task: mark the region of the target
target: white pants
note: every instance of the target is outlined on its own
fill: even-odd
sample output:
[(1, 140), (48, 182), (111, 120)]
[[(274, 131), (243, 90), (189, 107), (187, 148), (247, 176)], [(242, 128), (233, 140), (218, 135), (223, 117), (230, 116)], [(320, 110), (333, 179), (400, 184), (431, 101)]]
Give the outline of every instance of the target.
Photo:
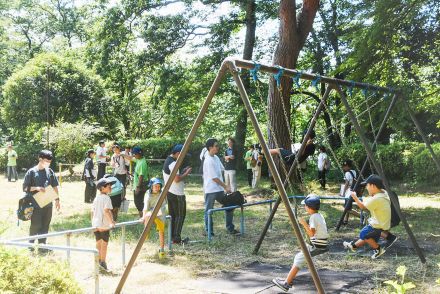
[(257, 188), (260, 179), (261, 173), (261, 166), (260, 166), (256, 165), (258, 166), (252, 168), (253, 175), (252, 184), (252, 188)]
[(225, 184), (231, 188), (231, 192), (235, 192), (237, 190), (236, 177), (236, 170), (224, 170)]

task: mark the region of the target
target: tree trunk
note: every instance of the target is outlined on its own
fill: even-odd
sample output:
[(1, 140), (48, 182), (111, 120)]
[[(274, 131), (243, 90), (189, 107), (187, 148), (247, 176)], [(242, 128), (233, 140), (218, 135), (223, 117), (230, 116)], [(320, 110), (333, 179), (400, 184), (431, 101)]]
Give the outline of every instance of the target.
[[(303, 47), (306, 39), (312, 28), (314, 19), (319, 6), (319, 0), (303, 0), (302, 9), (297, 18), (296, 11), (296, 4), (294, 0), (281, 0), (279, 11), (280, 24), (279, 31), (279, 40), (274, 55), (273, 64), (288, 68), (295, 68), (300, 51)], [(269, 132), (269, 145), (275, 148), (275, 143), (274, 136), (279, 146), (277, 147), (290, 148), (291, 141), (289, 132), (291, 119), (290, 102), (290, 93), (292, 86), (292, 79), (285, 77), (281, 78), (281, 92), (277, 88), (276, 80), (272, 77), (269, 86), (268, 102), (269, 124), (274, 133)], [(285, 113), (283, 107), (283, 101), (285, 108)]]
[[(246, 32), (244, 48), (243, 53), (243, 59), (252, 60), (254, 45), (255, 47), (256, 19), (256, 5), (255, 0), (248, 0), (246, 3)], [(245, 143), (247, 128), (247, 121), (248, 115), (246, 110), (240, 97), (238, 99), (238, 107), (240, 108), (240, 112), (237, 118), (236, 128), (235, 135), (237, 155), (237, 169), (241, 170), (244, 166), (244, 161), (242, 160), (245, 147)], [(250, 86), (250, 79), (249, 72), (245, 70), (245, 74), (242, 76), (244, 87), (249, 94)]]

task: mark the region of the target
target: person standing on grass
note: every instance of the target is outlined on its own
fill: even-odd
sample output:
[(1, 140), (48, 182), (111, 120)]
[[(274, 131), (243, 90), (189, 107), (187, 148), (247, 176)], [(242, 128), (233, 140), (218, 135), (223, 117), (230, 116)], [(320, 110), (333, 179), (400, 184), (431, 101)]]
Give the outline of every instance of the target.
[(244, 159), (246, 162), (247, 174), (247, 178), (249, 187), (252, 187), (253, 176), (252, 165), (252, 159), (254, 148), (255, 147), (251, 144), (249, 147), (248, 151), (245, 154)]
[[(380, 237), (383, 232), (388, 232), (391, 227), (391, 203), (388, 195), (384, 189), (385, 189), (382, 179), (379, 175), (372, 174), (360, 185), (365, 185), (370, 197), (367, 197), (362, 203), (355, 192), (351, 192), (351, 196), (355, 202), (356, 202), (360, 209), (366, 209), (370, 212), (371, 216), (368, 220), (368, 224), (361, 230), (358, 241), (344, 242), (343, 243), (344, 248), (356, 252), (357, 249), (367, 244), (372, 248), (374, 252), (371, 258), (376, 259), (385, 253), (385, 248), (382, 248), (378, 243)], [(387, 239), (390, 243), (389, 248), (392, 244), (398, 238), (390, 233), (388, 233)]]
[(97, 149), (96, 148), (96, 153), (98, 165), (98, 171), (97, 178), (98, 180), (102, 178), (105, 174), (108, 156), (107, 155), (107, 149), (105, 146), (105, 142), (102, 140), (101, 140)]
[(251, 161), (253, 177), (252, 180), (252, 188), (254, 189), (258, 187), (261, 176), (261, 168), (262, 164), (263, 156), (261, 152), (258, 147), (258, 144), (256, 144), (255, 143)]
[(355, 186), (357, 178), (357, 172), (352, 168), (353, 162), (349, 159), (342, 162), (342, 168), (344, 172), (344, 183), (341, 188), (340, 196), (345, 198), (344, 204), (344, 208), (347, 207), (347, 212), (344, 219), (343, 224), (346, 225), (348, 224), (349, 216), (351, 214), (358, 217), (361, 215), (354, 210), (353, 209), (353, 203), (350, 199), (350, 195)]
[(321, 187), (321, 189), (325, 190), (326, 180), (326, 174), (330, 168), (330, 161), (328, 156), (326, 152), (326, 148), (324, 146), (320, 146), (319, 150), (320, 152), (318, 156), (317, 164), (318, 170), (318, 179), (320, 183)]
[[(308, 225), (304, 218), (299, 218), (299, 223), (303, 226), (306, 233), (309, 238), (309, 243), (305, 243), (312, 257), (322, 254), (328, 251), (328, 239), (329, 235), (324, 217), (319, 213), (320, 205), (320, 198), (314, 194), (309, 194), (302, 202), (306, 211), (310, 216)], [(288, 292), (293, 286), (294, 279), (301, 268), (303, 268), (306, 263), (305, 257), (302, 251), (295, 255), (293, 265), (285, 279), (279, 278), (274, 278), (272, 281), (273, 284), (281, 289), (285, 292)]]
[[(43, 150), (39, 152), (37, 165), (31, 168), (26, 172), (23, 183), (23, 191), (27, 194), (33, 196), (39, 192), (45, 192), (48, 186), (52, 186), (58, 196), (58, 186), (59, 184), (54, 172), (50, 167), (53, 157), (52, 151), (47, 150)], [(53, 204), (50, 203), (43, 207), (40, 207), (34, 200), (34, 208), (31, 220), (30, 231), (30, 236), (36, 235), (47, 234), (49, 230), (49, 226), (51, 221)], [(58, 211), (60, 210), (60, 202), (59, 198), (55, 198), (55, 206)], [(46, 244), (46, 238), (37, 239), (39, 244)], [(34, 240), (30, 240), (31, 243), (34, 243)]]
[[(124, 188), (123, 187), (122, 199), (126, 198), (125, 197), (126, 191), (126, 187), (127, 175), (128, 171), (126, 167), (124, 154), (121, 153), (122, 149), (120, 145), (114, 143), (113, 147), (113, 151), (114, 153), (111, 158), (111, 165), (114, 170), (114, 176), (120, 181)], [(129, 157), (129, 155), (126, 156)]]
[(99, 264), (101, 268), (106, 271), (109, 270), (106, 263), (106, 259), (109, 237), (110, 235), (109, 230), (115, 227), (115, 223), (113, 219), (112, 212), (112, 205), (110, 197), (108, 195), (111, 191), (113, 182), (107, 178), (103, 178), (97, 181), (96, 186), (100, 193), (96, 197), (93, 202), (92, 209), (92, 227), (96, 228), (94, 232), (95, 237), (96, 241), (96, 247), (98, 251), (99, 257)]
[(18, 157), (17, 153), (13, 148), (12, 144), (10, 142), (7, 147), (8, 150), (7, 155), (8, 160), (7, 161), (7, 168), (8, 182), (11, 182), (11, 177), (14, 177), (16, 182), (18, 179), (18, 175), (16, 167), (17, 165), (16, 161)]
[(85, 182), (86, 185), (85, 190), (85, 197), (84, 199), (85, 203), (92, 203), (96, 196), (97, 189), (96, 186), (95, 182), (96, 178), (96, 170), (94, 169), (94, 165), (93, 158), (94, 160), (96, 154), (94, 150), (93, 149), (89, 149), (86, 154), (86, 158), (84, 166), (83, 178)]
[(235, 192), (237, 190), (236, 175), (236, 157), (235, 141), (234, 139), (230, 137), (227, 142), (228, 146), (228, 147), (225, 151), (225, 158), (224, 156), (225, 163), (224, 168), (225, 168), (224, 172), (225, 184), (231, 187), (231, 192)]
[[(223, 180), (222, 172), (224, 168), (220, 160), (217, 155), (219, 151), (218, 139), (211, 138), (207, 140), (205, 145), (207, 150), (203, 164), (203, 181), (205, 197), (205, 210), (204, 214), (205, 228), (206, 235), (208, 232), (208, 210), (212, 209), (216, 200), (218, 201), (224, 197), (224, 193), (230, 193), (231, 191), (230, 187), (225, 184)], [(226, 228), (229, 234), (239, 234), (239, 231), (235, 230), (233, 222), (233, 209), (229, 210), (225, 210)], [(212, 235), (214, 235), (213, 230), (213, 223), (212, 221), (210, 230)]]
[[(184, 179), (191, 173), (192, 169), (191, 167), (187, 167), (182, 170), (182, 172), (178, 171), (169, 189), (167, 196), (169, 214), (171, 215), (171, 232), (173, 244), (179, 244), (186, 243), (190, 240), (187, 238), (181, 239), (181, 233), (186, 215), (186, 197), (184, 191), (185, 186)], [(163, 166), (163, 176), (165, 183), (167, 182), (174, 167), (175, 169), (176, 161), (180, 154), (183, 147), (183, 144), (178, 144), (173, 147), (170, 155), (166, 159)]]
[(146, 160), (143, 156), (143, 150), (137, 146), (132, 149), (132, 155), (136, 158), (136, 163), (133, 178), (134, 202), (139, 214), (139, 217), (142, 218), (143, 214), (142, 212), (144, 207), (144, 198), (147, 188), (149, 181), (149, 173), (148, 166)]

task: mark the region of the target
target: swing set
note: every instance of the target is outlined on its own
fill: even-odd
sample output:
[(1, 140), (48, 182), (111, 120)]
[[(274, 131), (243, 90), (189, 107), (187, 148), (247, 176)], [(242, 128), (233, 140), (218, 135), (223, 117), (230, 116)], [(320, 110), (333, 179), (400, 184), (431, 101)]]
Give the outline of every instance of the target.
[[(175, 177), (185, 158), (215, 94), (219, 88), (227, 72), (231, 74), (235, 82), (258, 139), (277, 189), (279, 196), (268, 219), (253, 253), (257, 253), (280, 203), (283, 202), (291, 224), (300, 247), (304, 255), (314, 283), (318, 293), (325, 293), (322, 283), (302, 235), (297, 218), (289, 202), (286, 188), (290, 185), (289, 180), (299, 163), (297, 155), (288, 172), (286, 166), (280, 164), (286, 177), (283, 182), (270, 152), (240, 75), (239, 69), (249, 70), (255, 82), (259, 71), (272, 74), (271, 83), (278, 85), (281, 78), (291, 78), (298, 87), (300, 80), (308, 80), (317, 88), (319, 84), (327, 86), (310, 121), (305, 135), (297, 154), (303, 154), (306, 147), (307, 139), (312, 132), (321, 113), (326, 109), (328, 113), (327, 101), (331, 92), (336, 90), (347, 113), (347, 117), (353, 126), (363, 145), (367, 154), (367, 159), (360, 170), (358, 182), (369, 161), (377, 173), (383, 180), (386, 190), (392, 191), (390, 184), (379, 162), (373, 154), (379, 137), (384, 128), (393, 108), (398, 100), (404, 105), (433, 158), (438, 169), (440, 172), (440, 162), (436, 156), (429, 142), (402, 93), (391, 88), (327, 77), (291, 69), (287, 69), (277, 66), (269, 66), (242, 59), (226, 58), (223, 62), (185, 142), (182, 150), (176, 162), (176, 168), (172, 170), (169, 180), (165, 184), (150, 218), (145, 227), (114, 293), (120, 293), (147, 237), (153, 223)], [(365, 91), (381, 92), (393, 96), (372, 145), (368, 142), (364, 129), (359, 123), (358, 118), (350, 105), (342, 86), (346, 86), (350, 93), (355, 88)], [(426, 260), (398, 204), (398, 199), (394, 193), (389, 193), (390, 199), (396, 210), (421, 261), (425, 264)], [(286, 105), (282, 104), (286, 119)], [(286, 125), (290, 131), (290, 124), (287, 118)], [(273, 130), (269, 127), (269, 131), (274, 134)], [(276, 146), (277, 138), (273, 138)], [(370, 107), (366, 110), (369, 114)]]

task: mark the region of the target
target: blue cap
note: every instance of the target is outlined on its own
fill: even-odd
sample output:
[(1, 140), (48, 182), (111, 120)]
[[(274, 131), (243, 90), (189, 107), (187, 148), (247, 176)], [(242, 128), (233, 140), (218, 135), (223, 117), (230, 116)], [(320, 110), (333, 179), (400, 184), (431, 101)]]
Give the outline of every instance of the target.
[(107, 177), (104, 177), (102, 178), (101, 179), (97, 181), (96, 186), (98, 190), (108, 184), (114, 185), (113, 184), (116, 182)]
[(163, 184), (161, 180), (161, 179), (154, 177), (155, 178), (151, 178), (149, 184), (150, 188), (151, 187), (156, 184), (159, 184), (161, 187), (162, 189)]
[(319, 210), (320, 206), (320, 198), (315, 194), (310, 194), (300, 203), (303, 204), (304, 204), (311, 208), (315, 210)]
[(173, 154), (178, 153), (176, 152), (181, 152), (183, 148), (183, 144), (176, 144), (173, 148), (171, 152)]
[(141, 154), (143, 153), (141, 148), (139, 146), (135, 146), (132, 150), (132, 154), (134, 155), (137, 154)]

